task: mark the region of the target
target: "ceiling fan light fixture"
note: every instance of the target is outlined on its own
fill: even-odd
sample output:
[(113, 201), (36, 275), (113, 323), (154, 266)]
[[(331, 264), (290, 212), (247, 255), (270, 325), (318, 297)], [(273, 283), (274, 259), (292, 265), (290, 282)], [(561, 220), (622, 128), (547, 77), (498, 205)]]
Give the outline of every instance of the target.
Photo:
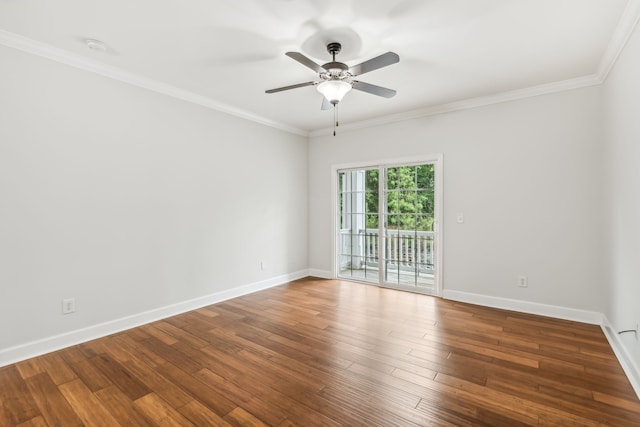
[(335, 105), (339, 103), (346, 94), (348, 92), (352, 89), (352, 85), (344, 81), (338, 80), (329, 80), (318, 84), (317, 89), (331, 104)]

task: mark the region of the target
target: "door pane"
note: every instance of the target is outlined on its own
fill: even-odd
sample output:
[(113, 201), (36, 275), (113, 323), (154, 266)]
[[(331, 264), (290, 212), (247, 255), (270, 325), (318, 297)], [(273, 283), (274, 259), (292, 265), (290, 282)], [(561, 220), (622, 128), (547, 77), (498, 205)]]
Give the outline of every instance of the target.
[(424, 165), (420, 165), (416, 167), (416, 177), (417, 183), (416, 188), (419, 189), (434, 190), (435, 186), (434, 164), (426, 164)]
[(386, 214), (384, 232), (384, 261), (385, 271), (383, 277), (386, 284), (393, 287), (410, 288), (420, 292), (435, 293), (434, 282), (435, 276), (434, 265), (434, 234), (433, 230), (434, 218), (434, 168), (432, 164), (424, 165), (396, 167), (387, 169), (384, 193)]
[(371, 282), (379, 283), (378, 264), (378, 193), (378, 169), (368, 170), (362, 169), (339, 172), (339, 195), (339, 202), (338, 259), (338, 276)]

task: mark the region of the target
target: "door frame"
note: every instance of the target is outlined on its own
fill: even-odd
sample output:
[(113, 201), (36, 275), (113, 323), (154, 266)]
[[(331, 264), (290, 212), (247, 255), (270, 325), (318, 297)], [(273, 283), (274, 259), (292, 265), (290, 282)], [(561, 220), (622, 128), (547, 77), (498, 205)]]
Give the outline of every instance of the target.
[[(332, 278), (338, 278), (337, 254), (339, 249), (337, 237), (339, 224), (337, 208), (338, 204), (337, 178), (339, 170), (382, 167), (384, 168), (404, 166), (412, 166), (425, 163), (433, 163), (435, 178), (435, 198), (434, 227), (436, 251), (435, 260), (434, 296), (442, 296), (443, 286), (443, 228), (443, 153), (435, 153), (435, 154), (378, 160), (373, 160), (331, 165), (331, 218), (332, 230), (331, 237), (332, 259)], [(386, 287), (380, 280), (377, 286)]]

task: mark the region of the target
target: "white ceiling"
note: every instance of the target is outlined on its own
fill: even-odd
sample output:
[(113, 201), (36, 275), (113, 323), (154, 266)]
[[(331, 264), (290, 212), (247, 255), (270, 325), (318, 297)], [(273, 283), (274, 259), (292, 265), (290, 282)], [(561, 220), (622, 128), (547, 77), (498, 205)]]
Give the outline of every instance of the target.
[[(341, 41), (344, 50), (336, 59), (352, 65), (391, 50), (400, 56), (400, 63), (360, 76), (359, 80), (397, 90), (395, 98), (387, 99), (352, 90), (340, 104), (340, 121), (344, 124), (395, 117), (465, 100), (545, 85), (562, 88), (565, 81), (577, 85), (594, 84), (614, 59), (636, 17), (638, 0), (242, 0), (0, 0), (0, 43), (69, 62), (84, 63), (84, 68), (99, 69), (102, 65), (113, 75), (126, 73), (128, 80), (169, 93), (303, 134), (332, 126), (332, 112), (319, 110), (322, 98), (313, 86), (267, 95), (264, 90), (317, 79), (314, 72), (284, 55), (288, 51), (299, 51), (321, 64), (330, 61), (325, 49), (326, 42)], [(92, 51), (83, 42), (89, 37), (107, 43), (108, 52)]]

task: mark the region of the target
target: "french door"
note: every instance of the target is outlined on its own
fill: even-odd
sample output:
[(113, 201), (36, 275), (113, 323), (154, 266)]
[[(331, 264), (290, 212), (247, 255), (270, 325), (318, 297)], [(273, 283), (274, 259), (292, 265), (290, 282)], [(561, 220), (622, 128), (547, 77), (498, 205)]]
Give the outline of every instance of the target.
[(337, 169), (337, 200), (336, 269), (338, 278), (357, 280), (394, 288), (435, 295), (440, 295), (440, 251), (439, 224), (441, 163), (439, 158), (432, 161), (417, 163)]

